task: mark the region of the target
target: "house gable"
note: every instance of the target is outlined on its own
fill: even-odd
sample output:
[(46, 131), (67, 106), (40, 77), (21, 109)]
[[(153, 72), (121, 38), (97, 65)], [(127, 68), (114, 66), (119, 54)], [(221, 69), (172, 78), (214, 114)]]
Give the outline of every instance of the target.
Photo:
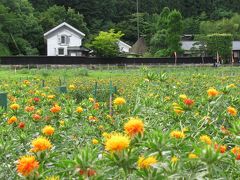
[(86, 35), (72, 26), (68, 24), (65, 22), (61, 24), (50, 30), (44, 34), (44, 38), (46, 39), (51, 36), (57, 32), (62, 31), (60, 30), (65, 29), (73, 33), (74, 33), (79, 36), (83, 38), (83, 37)]

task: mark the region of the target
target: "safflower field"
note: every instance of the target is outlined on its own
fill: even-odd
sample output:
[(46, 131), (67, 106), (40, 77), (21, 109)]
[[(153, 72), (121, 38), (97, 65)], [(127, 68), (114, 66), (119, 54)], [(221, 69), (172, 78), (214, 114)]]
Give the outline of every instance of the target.
[(207, 67), (170, 67), (152, 68), (142, 67), (134, 70), (102, 70), (92, 71), (79, 69), (17, 70), (0, 70), (0, 88), (1, 94), (7, 93), (8, 107), (3, 107), (3, 96), (0, 100), (1, 107), (0, 114), (1, 118), (0, 131), (0, 179), (43, 179), (49, 180), (72, 179), (239, 179), (240, 165), (240, 87), (240, 72), (238, 67), (223, 67), (219, 68)]

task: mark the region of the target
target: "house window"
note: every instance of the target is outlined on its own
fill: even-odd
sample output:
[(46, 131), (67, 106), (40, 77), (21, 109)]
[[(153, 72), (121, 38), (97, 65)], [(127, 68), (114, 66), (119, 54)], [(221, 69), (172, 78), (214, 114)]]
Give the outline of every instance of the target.
[(66, 44), (66, 38), (68, 38), (64, 35), (62, 35), (61, 38), (61, 44)]
[(64, 55), (64, 48), (58, 48), (58, 55)]

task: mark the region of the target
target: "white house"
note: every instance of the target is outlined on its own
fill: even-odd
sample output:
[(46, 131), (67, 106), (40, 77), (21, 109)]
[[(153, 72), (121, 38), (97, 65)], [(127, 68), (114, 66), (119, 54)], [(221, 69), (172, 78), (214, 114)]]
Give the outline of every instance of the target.
[(47, 42), (47, 55), (50, 56), (84, 56), (85, 53), (89, 51), (87, 48), (82, 47), (82, 41), (85, 36), (85, 34), (65, 22), (63, 22), (63, 23), (50, 30), (44, 34), (44, 38)]
[[(82, 45), (82, 41), (85, 36), (85, 34), (65, 22), (63, 22), (63, 23), (50, 30), (44, 34), (44, 39), (46, 40), (47, 44), (47, 55), (50, 56), (85, 56), (89, 54), (90, 50), (91, 49), (84, 48)], [(130, 46), (122, 41), (118, 41), (119, 50), (120, 52), (125, 53), (129, 53), (131, 46)]]
[(129, 53), (131, 48), (131, 46), (120, 40), (118, 41), (119, 51), (122, 53)]

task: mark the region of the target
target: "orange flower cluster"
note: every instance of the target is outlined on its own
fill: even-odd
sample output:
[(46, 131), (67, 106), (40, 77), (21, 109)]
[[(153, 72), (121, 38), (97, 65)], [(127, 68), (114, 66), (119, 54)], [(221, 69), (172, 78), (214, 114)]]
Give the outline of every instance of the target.
[(231, 106), (227, 108), (227, 111), (230, 115), (235, 116), (237, 115), (237, 111), (233, 106), (232, 108)]
[(35, 160), (35, 157), (33, 156), (24, 156), (20, 158), (17, 163), (17, 169), (18, 173), (19, 173), (24, 176), (28, 176), (33, 173), (33, 172), (39, 168), (39, 162)]
[(12, 117), (8, 119), (7, 123), (10, 124), (16, 123), (18, 119), (17, 118), (16, 116), (12, 116)]
[(137, 163), (139, 168), (142, 169), (147, 169), (151, 167), (152, 166), (157, 163), (157, 161), (156, 157), (152, 156), (151, 156), (147, 158), (146, 158), (143, 156), (141, 156), (138, 161)]
[(170, 135), (172, 138), (181, 139), (185, 138), (185, 136), (184, 132), (180, 131), (175, 131), (177, 130), (173, 131), (170, 133)]
[(61, 107), (57, 105), (55, 105), (49, 110), (53, 113), (59, 113), (61, 111)]
[(34, 147), (30, 150), (34, 152), (39, 152), (51, 149), (52, 148), (52, 144), (51, 143), (47, 138), (43, 137), (42, 138), (41, 136), (37, 138), (32, 141), (32, 146)]
[(130, 120), (126, 123), (124, 125), (124, 129), (127, 134), (132, 137), (133, 136), (137, 135), (138, 134), (143, 134), (144, 130), (144, 124), (142, 120), (138, 118), (130, 118)]
[(52, 126), (48, 125), (49, 126), (45, 126), (42, 130), (42, 133), (48, 136), (52, 136), (54, 134), (55, 130)]

